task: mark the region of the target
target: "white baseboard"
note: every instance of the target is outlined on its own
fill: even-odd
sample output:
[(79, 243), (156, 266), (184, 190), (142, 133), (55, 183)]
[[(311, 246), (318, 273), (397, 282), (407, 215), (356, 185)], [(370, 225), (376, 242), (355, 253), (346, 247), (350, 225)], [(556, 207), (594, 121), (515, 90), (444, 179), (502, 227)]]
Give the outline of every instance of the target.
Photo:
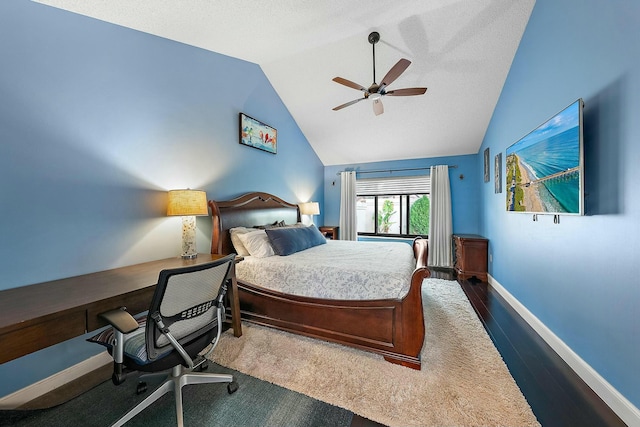
[(84, 375), (113, 361), (112, 357), (105, 351), (99, 354), (70, 367), (51, 376), (28, 386), (4, 397), (0, 398), (0, 409), (15, 409), (32, 400), (39, 397)]
[(547, 343), (608, 406), (630, 427), (640, 427), (640, 410), (629, 401), (568, 346), (511, 294), (495, 279), (489, 274), (488, 282), (506, 301)]

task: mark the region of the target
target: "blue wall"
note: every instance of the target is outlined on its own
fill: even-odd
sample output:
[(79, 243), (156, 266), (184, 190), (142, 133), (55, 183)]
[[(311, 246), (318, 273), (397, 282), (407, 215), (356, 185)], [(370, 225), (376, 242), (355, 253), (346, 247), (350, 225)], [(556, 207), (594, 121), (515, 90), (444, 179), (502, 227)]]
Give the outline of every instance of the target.
[[(554, 224), (551, 216), (540, 217), (535, 223), (530, 215), (505, 212), (505, 193), (493, 194), (493, 183), (480, 185), (482, 203), (481, 232), (489, 238), (493, 259), (489, 273), (595, 370), (637, 407), (640, 403), (640, 288), (635, 272), (640, 255), (640, 199), (637, 194), (640, 183), (640, 121), (637, 117), (640, 106), (640, 3), (632, 0), (605, 2), (598, 0), (537, 0), (480, 151), (490, 146), (492, 156), (501, 151), (579, 97), (584, 99), (586, 182), (586, 217), (562, 216), (559, 224)], [(482, 159), (480, 155), (477, 160), (480, 174)]]
[[(210, 199), (226, 199), (250, 191), (268, 191), (291, 201), (323, 201), (323, 166), (263, 73), (257, 65), (24, 0), (3, 0), (0, 4), (0, 176), (2, 207), (0, 211), (0, 272), (0, 290), (172, 256), (180, 254), (181, 219), (166, 217), (166, 191), (175, 188), (196, 188), (205, 190)], [(74, 340), (0, 366), (0, 397), (98, 353), (98, 346)], [(274, 155), (238, 144), (238, 113), (242, 111), (278, 129), (278, 155)], [(209, 217), (198, 218), (198, 250), (209, 251), (211, 227)]]
[[(394, 161), (326, 166), (324, 176), (324, 213), (325, 225), (339, 225), (340, 207), (340, 177), (336, 174), (345, 170), (367, 171), (374, 170), (393, 170), (419, 168), (428, 168), (435, 165), (441, 165), (458, 166), (449, 170), (449, 174), (452, 197), (452, 217), (454, 233), (478, 234), (479, 228), (480, 196), (478, 192), (479, 184), (478, 172), (477, 155), (447, 157), (415, 159)], [(428, 171), (408, 171), (402, 172), (363, 175), (367, 178), (373, 178), (389, 176), (408, 176), (428, 173)]]

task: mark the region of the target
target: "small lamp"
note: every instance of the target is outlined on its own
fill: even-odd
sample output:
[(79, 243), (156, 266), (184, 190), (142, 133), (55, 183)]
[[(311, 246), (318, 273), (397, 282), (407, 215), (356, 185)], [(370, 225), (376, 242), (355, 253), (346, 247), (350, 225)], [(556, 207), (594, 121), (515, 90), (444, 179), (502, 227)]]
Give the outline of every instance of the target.
[(319, 215), (320, 211), (319, 210), (319, 203), (317, 202), (305, 202), (307, 203), (303, 203), (299, 204), (300, 212), (301, 215), (309, 215), (311, 218), (311, 222), (313, 225), (313, 215)]
[(199, 216), (208, 215), (207, 201), (205, 192), (200, 190), (193, 190), (188, 189), (184, 190), (172, 190), (168, 192), (168, 199), (167, 216), (182, 216), (182, 258), (187, 259), (192, 259), (197, 257), (196, 242), (196, 226), (195, 215)]

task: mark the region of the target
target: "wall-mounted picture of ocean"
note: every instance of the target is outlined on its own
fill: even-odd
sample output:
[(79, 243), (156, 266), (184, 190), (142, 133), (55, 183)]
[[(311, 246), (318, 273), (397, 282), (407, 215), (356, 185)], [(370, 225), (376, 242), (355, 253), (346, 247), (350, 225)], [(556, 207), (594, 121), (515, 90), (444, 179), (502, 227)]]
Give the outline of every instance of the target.
[(582, 100), (579, 99), (517, 142), (506, 149), (506, 210), (515, 212), (583, 215), (583, 181)]

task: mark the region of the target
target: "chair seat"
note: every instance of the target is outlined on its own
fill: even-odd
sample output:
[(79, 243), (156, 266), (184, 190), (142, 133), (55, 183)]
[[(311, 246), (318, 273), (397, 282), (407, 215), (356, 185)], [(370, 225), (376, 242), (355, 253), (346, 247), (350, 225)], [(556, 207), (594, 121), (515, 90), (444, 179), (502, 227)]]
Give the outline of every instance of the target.
[[(138, 323), (139, 327), (134, 331), (126, 335), (124, 350), (124, 358), (137, 370), (151, 372), (157, 370), (169, 369), (177, 364), (182, 364), (182, 357), (177, 353), (170, 350), (161, 355), (154, 360), (149, 360), (146, 349), (145, 330), (147, 319), (147, 315), (138, 315), (135, 319)], [(216, 330), (213, 329), (206, 334), (199, 337), (193, 341), (185, 344), (185, 349), (192, 358), (203, 348), (215, 338)], [(115, 339), (114, 328), (110, 327), (86, 340), (106, 347), (108, 351), (112, 355)]]
[[(147, 317), (145, 313), (135, 318), (139, 326), (136, 330), (126, 335), (124, 350), (125, 357), (132, 359), (137, 365), (144, 365), (151, 362), (148, 358), (145, 339), (145, 329), (147, 321)], [(114, 346), (115, 338), (114, 328), (110, 327), (92, 337), (87, 339), (87, 341), (103, 345), (111, 355)]]

